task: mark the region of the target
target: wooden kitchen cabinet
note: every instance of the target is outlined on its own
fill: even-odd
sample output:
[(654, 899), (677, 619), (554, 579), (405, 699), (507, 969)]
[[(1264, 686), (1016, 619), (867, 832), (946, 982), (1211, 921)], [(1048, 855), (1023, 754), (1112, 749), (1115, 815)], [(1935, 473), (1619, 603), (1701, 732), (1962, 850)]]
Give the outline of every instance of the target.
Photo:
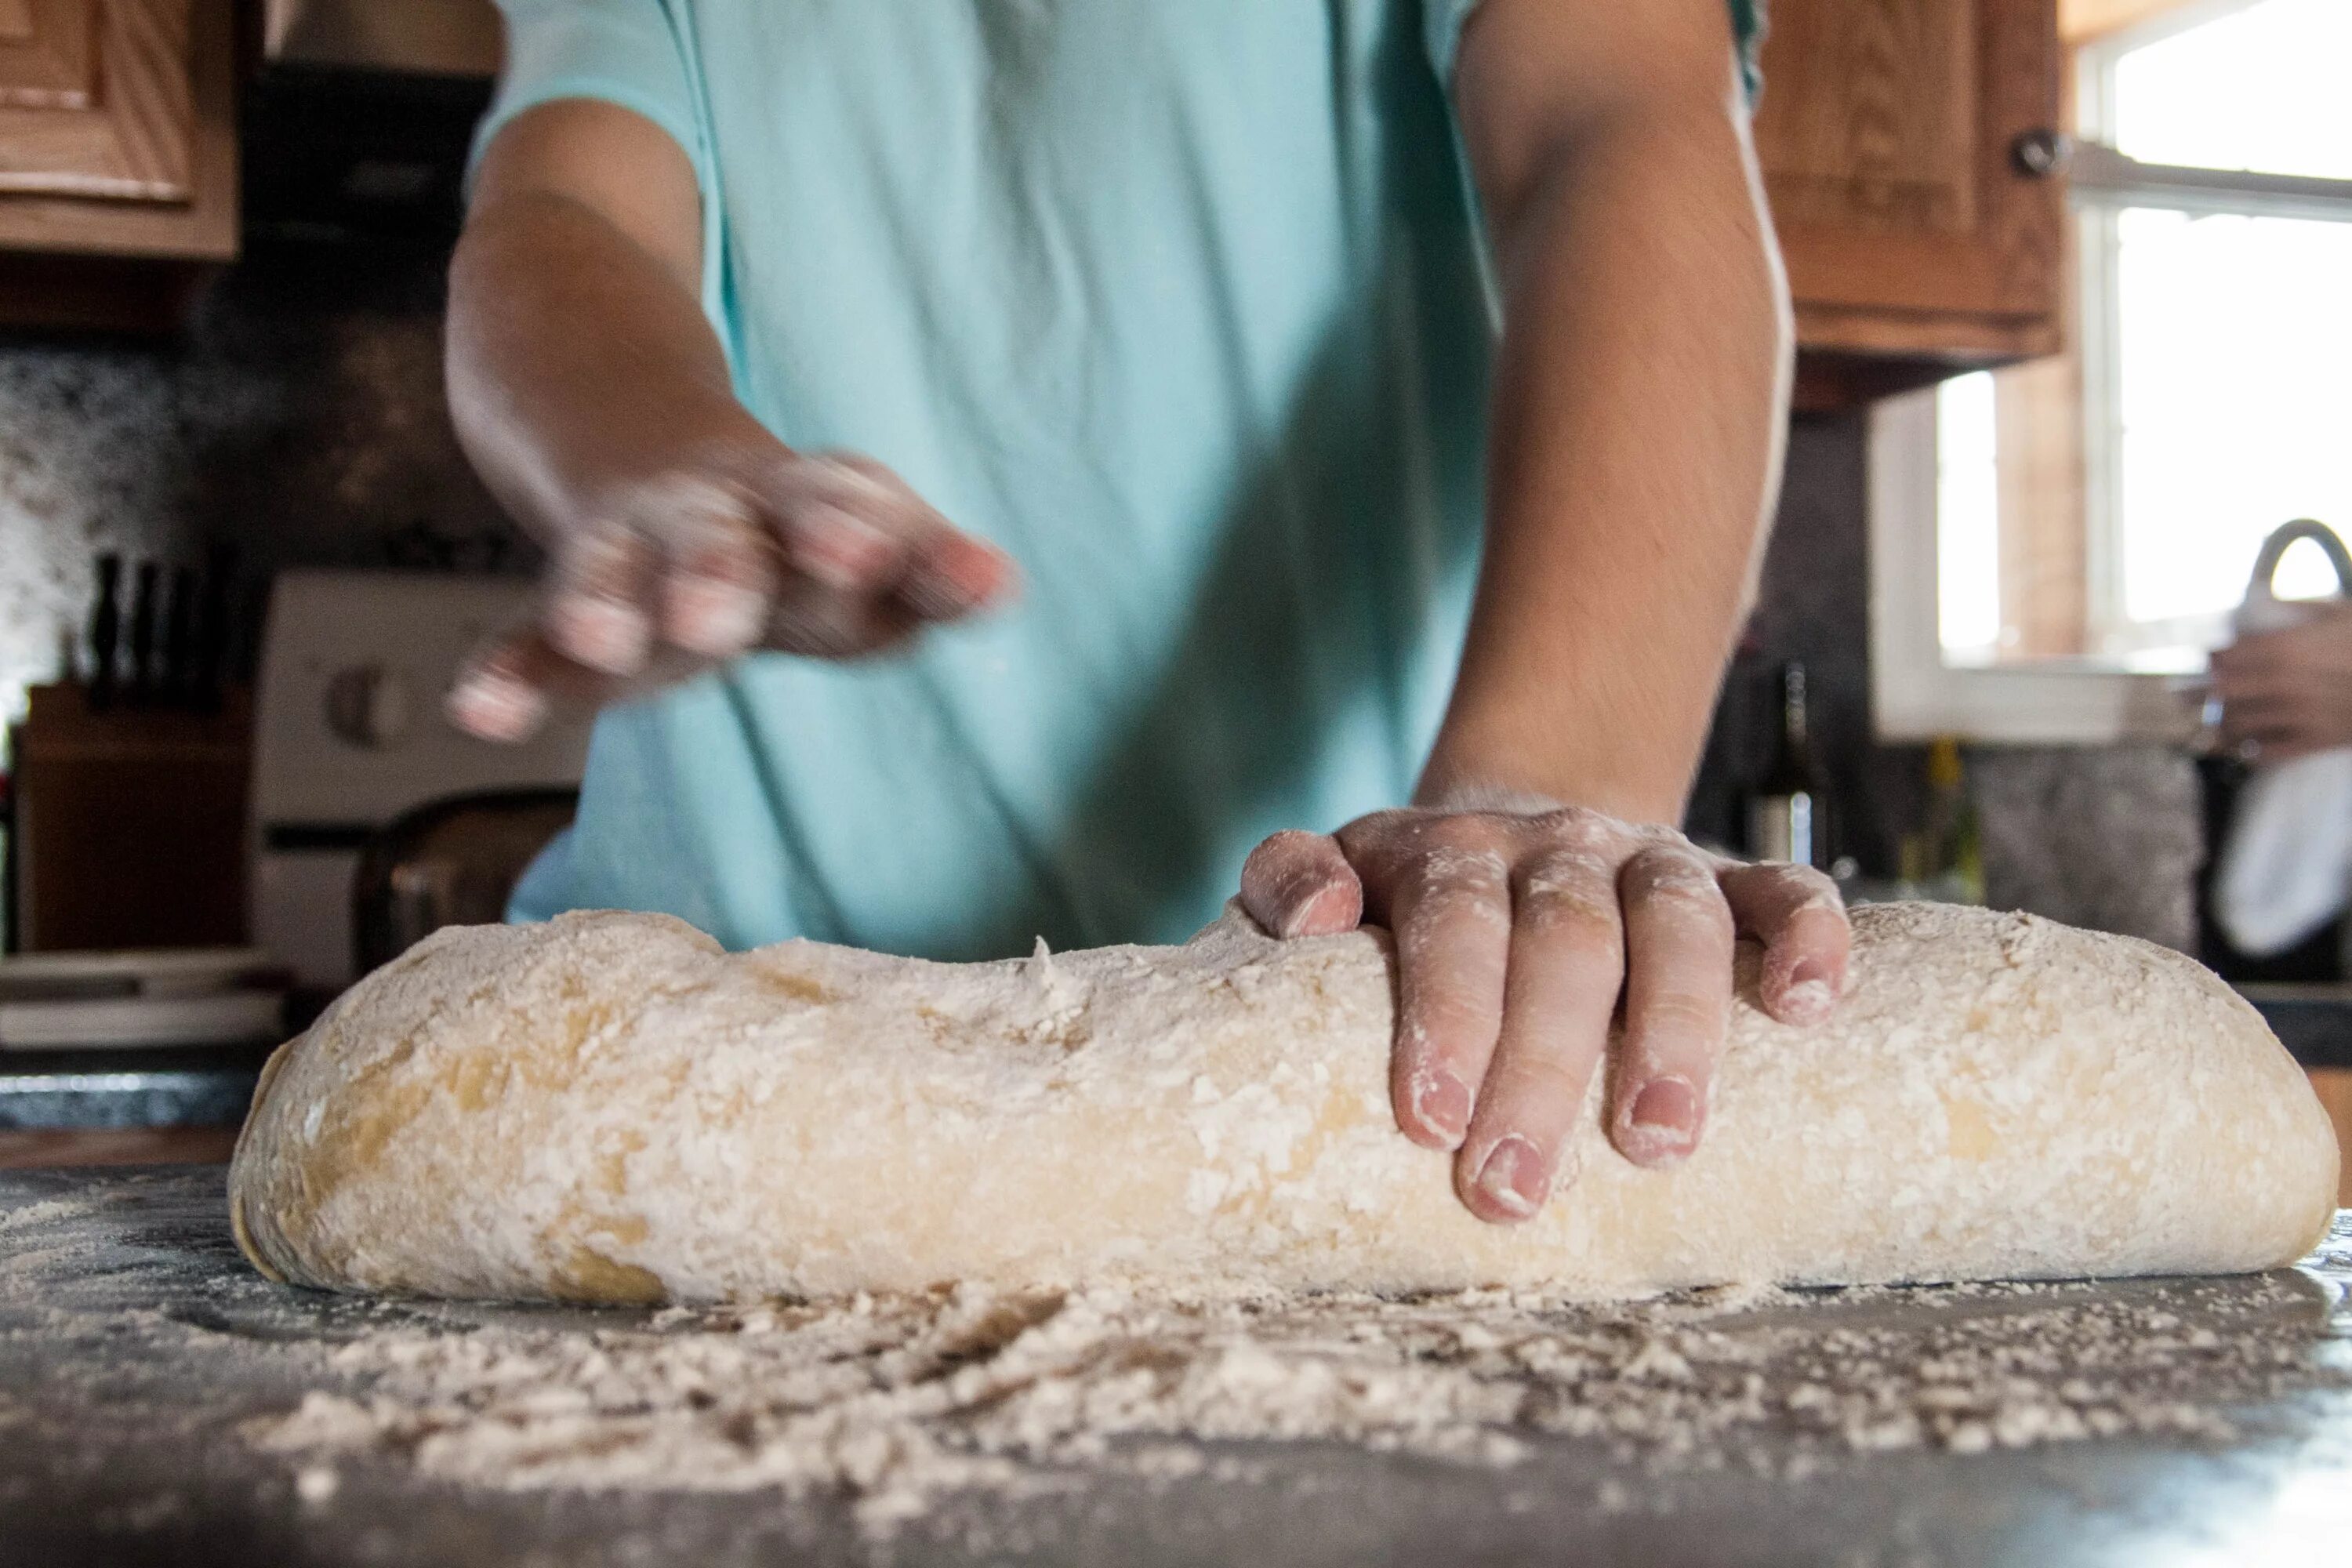
[(236, 20), (230, 0), (0, 0), (0, 319), (9, 325), (163, 325), (202, 268), (234, 258), (237, 247), (237, 163), (235, 94)]
[(1980, 367), (2053, 352), (2060, 346), (2064, 226), (2058, 39), (2054, 0), (1772, 0), (1754, 135), (1796, 303), (1800, 406), (1849, 404)]

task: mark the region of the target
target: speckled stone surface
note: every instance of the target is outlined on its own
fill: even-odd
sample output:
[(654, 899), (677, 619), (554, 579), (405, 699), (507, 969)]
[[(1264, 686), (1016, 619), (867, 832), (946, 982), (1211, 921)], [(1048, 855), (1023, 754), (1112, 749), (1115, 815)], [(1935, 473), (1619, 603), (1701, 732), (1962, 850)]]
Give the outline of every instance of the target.
[(54, 678), (61, 665), (60, 641), (82, 627), (93, 589), (93, 558), (103, 552), (196, 563), (211, 541), (236, 542), (254, 580), (287, 564), (513, 565), (525, 558), (520, 541), (458, 451), (441, 386), (442, 255), (436, 248), (259, 243), (201, 300), (184, 340), (164, 343), (79, 337), (0, 337), (0, 710), (18, 708), (24, 685)]
[(2028, 910), (2063, 921), (2126, 933), (2191, 952), (2196, 949), (2195, 878), (2205, 854), (2195, 766), (2187, 756), (2163, 747), (1979, 749), (1969, 757), (1981, 830), (1988, 901), (1998, 907)]
[[(1979, 1341), (2032, 1348), (2034, 1323), (2053, 1311), (2113, 1315), (2136, 1333), (2090, 1342), (2101, 1363), (2044, 1365), (2032, 1376), (2146, 1382), (2165, 1363), (2188, 1372), (2164, 1396), (2190, 1410), (2210, 1402), (2237, 1348), (2252, 1344), (2277, 1372), (2217, 1403), (2223, 1424), (2175, 1435), (2122, 1435), (2012, 1447), (1847, 1448), (1791, 1467), (1797, 1435), (1766, 1425), (1713, 1466), (1619, 1449), (1602, 1437), (1548, 1436), (1507, 1470), (1342, 1442), (1204, 1442), (1221, 1465), (1162, 1480), (1093, 1468), (1044, 1496), (953, 1499), (887, 1540), (860, 1535), (843, 1497), (760, 1489), (509, 1488), (425, 1475), (403, 1447), (313, 1465), (258, 1447), (255, 1428), (324, 1388), (366, 1394), (362, 1369), (372, 1342), (526, 1331), (560, 1340), (641, 1330), (644, 1314), (336, 1298), (270, 1286), (244, 1266), (230, 1241), (218, 1172), (142, 1173), (0, 1173), (0, 1561), (50, 1563), (474, 1565), (1094, 1563), (1489, 1564), (1898, 1568), (2338, 1563), (2352, 1529), (2352, 1396), (2343, 1392), (2352, 1215), (2301, 1269), (2231, 1279), (2088, 1283), (1979, 1295), (1927, 1290), (1769, 1305), (1717, 1321), (1725, 1331), (1869, 1334), (1947, 1359)], [(1666, 1380), (1644, 1402), (1674, 1409), (1679, 1384)]]
[[(1925, 749), (1878, 744), (1870, 731), (1865, 419), (1860, 415), (1799, 416), (1792, 427), (1781, 506), (1761, 574), (1758, 603), (1727, 685), (1692, 806), (1693, 829), (1729, 841), (1736, 833), (1738, 787), (1767, 761), (1777, 700), (1773, 675), (1785, 659), (1807, 664), (1815, 752), (1833, 791), (1832, 845), (1872, 876), (1893, 874), (1902, 835), (1918, 823), (1924, 804)], [(2152, 747), (1977, 748), (1967, 755), (1982, 827), (1989, 902), (2089, 927), (2132, 934), (2187, 951), (2195, 949), (2194, 879), (2206, 850), (2194, 768), (2186, 757)]]

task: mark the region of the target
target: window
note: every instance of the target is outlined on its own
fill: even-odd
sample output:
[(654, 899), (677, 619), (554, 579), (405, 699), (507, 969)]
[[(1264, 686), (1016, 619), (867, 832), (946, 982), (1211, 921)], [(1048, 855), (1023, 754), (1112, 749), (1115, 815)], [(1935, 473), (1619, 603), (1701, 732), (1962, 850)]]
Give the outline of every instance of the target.
[[(2352, 538), (2352, 5), (2344, 0), (2188, 0), (2137, 26), (2081, 45), (2075, 55), (2074, 250), (2080, 283), (2066, 356), (1962, 378), (1883, 409), (1874, 441), (1879, 509), (1935, 517), (1932, 595), (1924, 564), (1879, 575), (1881, 621), (1909, 607), (1935, 626), (1934, 643), (1886, 658), (1897, 625), (1874, 633), (1893, 672), (1938, 685), (1897, 695), (1895, 733), (1953, 728), (1990, 739), (2105, 739), (2180, 727), (2154, 685), (2202, 668), (2205, 652), (2223, 640), (2263, 538), (2291, 519), (2315, 517)], [(2103, 680), (2110, 689), (2085, 709), (2053, 682), (2007, 685), (1997, 703), (1961, 691), (1973, 675), (2005, 672)], [(2289, 595), (2334, 593), (2336, 577), (2316, 545), (2296, 544), (2282, 563), (2276, 587)]]

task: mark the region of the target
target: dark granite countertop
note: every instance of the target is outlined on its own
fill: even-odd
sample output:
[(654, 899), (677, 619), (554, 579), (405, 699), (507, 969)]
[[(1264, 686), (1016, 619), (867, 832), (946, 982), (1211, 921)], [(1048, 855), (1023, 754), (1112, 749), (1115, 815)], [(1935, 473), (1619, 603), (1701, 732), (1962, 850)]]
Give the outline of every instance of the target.
[(261, 1042), (240, 1046), (0, 1052), (0, 1131), (234, 1126), (242, 1121), (263, 1065), (275, 1043)]
[(2352, 984), (2247, 984), (2239, 986), (2297, 1060), (2306, 1067), (2352, 1069)]
[[(426, 1478), (397, 1452), (337, 1460), (322, 1485), (302, 1489), (302, 1457), (257, 1447), (247, 1423), (293, 1409), (310, 1390), (352, 1386), (338, 1349), (382, 1333), (471, 1334), (503, 1324), (586, 1333), (642, 1321), (642, 1312), (358, 1300), (271, 1286), (242, 1262), (230, 1237), (219, 1171), (159, 1173), (0, 1172), (0, 1561), (11, 1563), (335, 1564), (341, 1568), (562, 1563), (572, 1568), (758, 1564), (1123, 1563), (1134, 1568), (1221, 1563), (1686, 1565), (1728, 1568), (1971, 1568), (2341, 1562), (2352, 1533), (2352, 1397), (2337, 1376), (2297, 1377), (2227, 1406), (2227, 1424), (2201, 1436), (2122, 1435), (1977, 1451), (1858, 1448), (1802, 1471), (1770, 1462), (1793, 1438), (1759, 1427), (1746, 1462), (1717, 1468), (1647, 1464), (1597, 1438), (1544, 1437), (1519, 1465), (1497, 1470), (1335, 1442), (1202, 1445), (1235, 1464), (1160, 1479), (1099, 1469), (1040, 1497), (956, 1500), (885, 1543), (860, 1538), (843, 1499), (777, 1491), (519, 1489)], [(2343, 1289), (2352, 1276), (2352, 1212), (2300, 1270), (2202, 1281), (2122, 1280), (2048, 1287), (2027, 1298), (1894, 1290), (1806, 1306), (1827, 1328), (1899, 1323), (1941, 1335), (2074, 1301), (2130, 1315), (2134, 1303), (2170, 1303), (2179, 1334), (2261, 1334), (2285, 1364), (2343, 1368), (2352, 1343)], [(2129, 1379), (2173, 1350), (2123, 1339), (2102, 1373)], [(2068, 1369), (2021, 1365), (2021, 1375), (2060, 1378)], [(2202, 1384), (2166, 1396), (2200, 1400)]]

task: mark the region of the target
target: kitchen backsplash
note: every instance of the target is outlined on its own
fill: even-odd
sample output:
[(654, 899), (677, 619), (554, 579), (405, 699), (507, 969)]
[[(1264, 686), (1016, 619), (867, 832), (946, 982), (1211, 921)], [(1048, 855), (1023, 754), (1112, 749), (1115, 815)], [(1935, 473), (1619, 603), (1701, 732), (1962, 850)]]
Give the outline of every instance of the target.
[[(1724, 695), (1691, 807), (1691, 829), (1727, 841), (1734, 837), (1738, 784), (1765, 757), (1778, 698), (1773, 678), (1783, 660), (1805, 661), (1815, 755), (1831, 775), (1836, 844), (1874, 876), (1895, 870), (1901, 837), (1919, 821), (1925, 796), (1925, 756), (1921, 747), (1878, 745), (1871, 737), (1867, 651), (1869, 593), (1865, 502), (1866, 431), (1863, 416), (1800, 416), (1792, 426), (1781, 505), (1759, 582), (1759, 600)], [(2205, 852), (2200, 801), (2192, 764), (2186, 757), (2157, 748), (1971, 747), (1966, 759), (1980, 819), (1988, 901), (2194, 951), (2194, 883)]]
[(87, 618), (98, 552), (199, 562), (210, 542), (235, 542), (255, 579), (288, 564), (449, 564), (492, 569), (523, 564), (529, 553), (458, 452), (441, 390), (441, 279), (445, 258), (430, 248), (274, 244), (256, 247), (204, 297), (186, 337), (178, 343), (0, 337), (0, 708), (20, 710), (23, 688), (58, 672), (61, 645)]
[[(62, 645), (87, 617), (97, 552), (197, 560), (209, 542), (234, 541), (256, 575), (289, 564), (400, 564), (524, 571), (533, 557), (463, 461), (441, 392), (442, 254), (430, 246), (312, 244), (279, 237), (249, 245), (247, 258), (213, 287), (179, 344), (0, 338), (0, 705), (17, 710), (25, 686), (57, 675)], [(1863, 420), (1802, 417), (1794, 426), (1779, 525), (1763, 570), (1759, 605), (1730, 680), (1691, 807), (1694, 832), (1731, 842), (1738, 784), (1761, 762), (1777, 664), (1793, 657), (1808, 663), (1816, 742), (1842, 808), (1837, 835), (1867, 871), (1887, 872), (1920, 805), (1922, 753), (1869, 740)], [(2187, 947), (2193, 941), (2189, 889), (2202, 850), (2196, 792), (2185, 760), (2141, 751), (2041, 749), (1973, 752), (1970, 764), (1984, 817), (1988, 889), (1993, 901)]]

